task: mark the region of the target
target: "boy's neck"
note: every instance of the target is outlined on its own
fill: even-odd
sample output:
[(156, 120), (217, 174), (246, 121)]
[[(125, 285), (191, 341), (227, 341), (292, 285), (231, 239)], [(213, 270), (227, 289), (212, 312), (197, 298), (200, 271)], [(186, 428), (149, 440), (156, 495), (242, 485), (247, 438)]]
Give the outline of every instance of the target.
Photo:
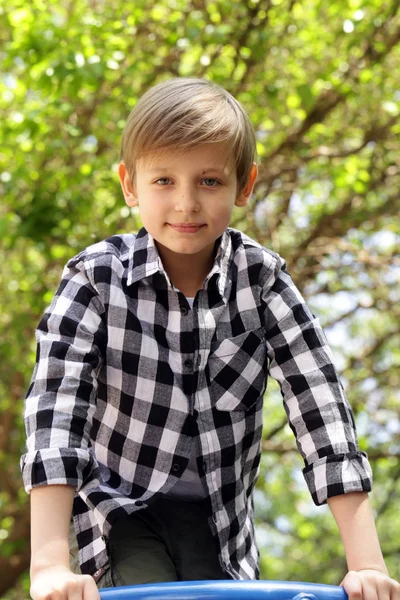
[(203, 283), (214, 263), (215, 254), (214, 250), (205, 253), (193, 254), (177, 254), (156, 243), (164, 267), (174, 287), (181, 291), (187, 297), (195, 297), (198, 290), (202, 289)]

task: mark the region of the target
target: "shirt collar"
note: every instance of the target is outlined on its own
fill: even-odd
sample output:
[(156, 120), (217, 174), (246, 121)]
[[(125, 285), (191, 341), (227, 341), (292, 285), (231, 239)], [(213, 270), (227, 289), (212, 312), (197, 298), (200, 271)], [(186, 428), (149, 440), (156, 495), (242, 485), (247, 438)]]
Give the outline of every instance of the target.
[[(167, 273), (164, 268), (153, 237), (152, 237), (143, 226), (136, 236), (134, 243), (129, 253), (127, 279), (128, 286), (157, 272), (159, 272), (164, 275), (169, 285), (173, 287)], [(229, 234), (229, 230), (225, 230), (221, 237), (218, 241), (219, 243), (213, 266), (205, 280), (207, 284), (214, 275), (217, 274), (217, 287), (221, 297), (227, 300), (229, 290), (228, 289), (229, 280), (228, 275), (232, 258), (232, 242)]]

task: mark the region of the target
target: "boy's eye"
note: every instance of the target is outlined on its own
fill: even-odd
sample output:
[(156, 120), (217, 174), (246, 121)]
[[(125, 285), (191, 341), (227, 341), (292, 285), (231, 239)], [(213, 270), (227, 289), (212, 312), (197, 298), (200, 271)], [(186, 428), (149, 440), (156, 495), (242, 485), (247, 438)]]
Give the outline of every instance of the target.
[(209, 182), (213, 182), (216, 184), (214, 185), (208, 185), (207, 183), (206, 187), (218, 187), (216, 186), (220, 183), (217, 179), (211, 178), (206, 178), (202, 181)]
[[(206, 187), (217, 187), (220, 183), (217, 179), (213, 178), (204, 178), (202, 181), (206, 182)], [(162, 186), (168, 185), (168, 182), (172, 181), (169, 178), (163, 177), (165, 178), (161, 178), (157, 179), (155, 183), (159, 184)]]

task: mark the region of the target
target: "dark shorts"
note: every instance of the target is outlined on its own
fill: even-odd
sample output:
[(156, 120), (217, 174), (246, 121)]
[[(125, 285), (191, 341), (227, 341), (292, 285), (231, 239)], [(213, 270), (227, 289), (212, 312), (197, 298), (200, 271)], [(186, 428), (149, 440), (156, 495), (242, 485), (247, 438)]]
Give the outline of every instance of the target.
[[(117, 521), (113, 527), (109, 539), (110, 567), (97, 582), (98, 588), (161, 582), (218, 579), (232, 579), (222, 568), (219, 562), (216, 543), (213, 537), (208, 523), (206, 507), (203, 502), (188, 502), (167, 498), (159, 500), (149, 507)], [(77, 557), (76, 538), (72, 527), (70, 542), (71, 567), (74, 572), (80, 572)]]

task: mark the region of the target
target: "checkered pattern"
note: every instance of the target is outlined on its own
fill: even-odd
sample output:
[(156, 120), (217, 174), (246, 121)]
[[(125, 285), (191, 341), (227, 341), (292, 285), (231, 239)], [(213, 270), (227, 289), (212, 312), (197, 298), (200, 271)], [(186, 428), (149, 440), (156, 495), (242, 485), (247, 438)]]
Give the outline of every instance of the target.
[(371, 471), (366, 455), (358, 450), (352, 414), (332, 363), (331, 353), (317, 319), (310, 312), (285, 269), (283, 259), (231, 227), (221, 237), (213, 267), (196, 297), (192, 311), (183, 294), (174, 288), (162, 264), (152, 237), (143, 228), (139, 233), (114, 236), (88, 248), (68, 262), (64, 270), (61, 284), (37, 329), (37, 361), (25, 405), (27, 451), (20, 459), (26, 492), (44, 484), (69, 484), (76, 488), (73, 513), (82, 572), (96, 576), (108, 562), (107, 539), (113, 522), (119, 517), (143, 509), (159, 494), (168, 494), (185, 469), (193, 442), (197, 445), (199, 471), (209, 503), (210, 526), (219, 544), (221, 564), (234, 579), (258, 578), (258, 553), (254, 538), (252, 494), (259, 470), (263, 399), (268, 373), (280, 383), (287, 415), (305, 464), (304, 474), (315, 503), (322, 504), (328, 496), (371, 489)]

